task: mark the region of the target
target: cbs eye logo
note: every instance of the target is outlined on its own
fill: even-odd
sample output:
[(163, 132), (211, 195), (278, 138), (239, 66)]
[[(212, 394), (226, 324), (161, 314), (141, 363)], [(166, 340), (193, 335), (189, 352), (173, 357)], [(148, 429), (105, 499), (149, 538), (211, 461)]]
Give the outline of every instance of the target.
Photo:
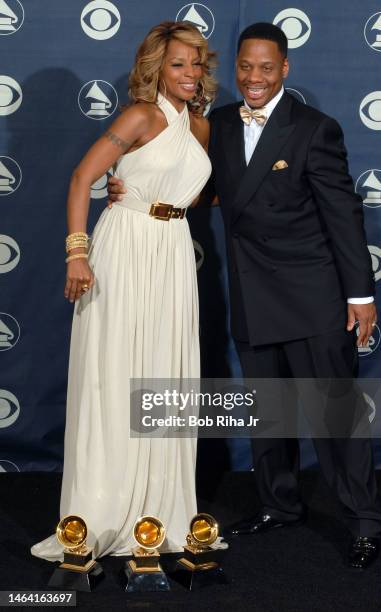
[(0, 388), (0, 428), (6, 428), (10, 426), (15, 423), (18, 418), (20, 414), (20, 405), (18, 400), (15, 395), (8, 391)]
[(375, 280), (376, 282), (380, 280), (381, 278), (381, 269), (380, 265), (381, 253), (381, 249), (378, 247), (374, 245), (368, 245), (368, 249), (371, 255), (372, 267), (374, 274)]
[(381, 130), (381, 91), (375, 91), (370, 93), (361, 101), (359, 111), (360, 117), (365, 126), (373, 130)]
[(0, 75), (0, 116), (4, 116), (9, 115), (15, 112), (20, 106), (22, 102), (22, 90), (20, 84), (12, 78), (8, 76), (4, 75)]
[(193, 239), (193, 244), (195, 253), (196, 263), (196, 270), (199, 271), (204, 262), (205, 257), (204, 250), (200, 243), (198, 241), (194, 240)]
[(273, 24), (281, 28), (288, 39), (288, 46), (290, 49), (299, 47), (306, 43), (311, 33), (311, 22), (308, 16), (301, 10), (294, 8), (289, 8), (281, 11), (277, 14), (273, 21)]
[(8, 35), (16, 33), (22, 26), (24, 21), (24, 10), (22, 5), (19, 0), (0, 0), (0, 35)]
[[(381, 336), (379, 327), (377, 324), (373, 327), (372, 334), (369, 339), (368, 346), (363, 346), (357, 347), (359, 357), (366, 357), (370, 355), (376, 351), (380, 343)], [(359, 336), (359, 325), (360, 324), (356, 323), (355, 328), (356, 335)]]
[(90, 37), (96, 40), (105, 40), (114, 36), (120, 28), (121, 18), (119, 11), (113, 3), (107, 0), (94, 0), (87, 4), (83, 10), (81, 16), (81, 25), (84, 32)]
[(206, 5), (199, 3), (191, 3), (182, 7), (178, 12), (176, 16), (176, 22), (180, 21), (189, 22), (196, 26), (205, 39), (209, 39), (215, 29), (215, 20), (212, 12)]
[(18, 264), (20, 260), (20, 251), (19, 247), (17, 243), (14, 239), (9, 236), (5, 235), (0, 235), (0, 273), (6, 273), (14, 269)]

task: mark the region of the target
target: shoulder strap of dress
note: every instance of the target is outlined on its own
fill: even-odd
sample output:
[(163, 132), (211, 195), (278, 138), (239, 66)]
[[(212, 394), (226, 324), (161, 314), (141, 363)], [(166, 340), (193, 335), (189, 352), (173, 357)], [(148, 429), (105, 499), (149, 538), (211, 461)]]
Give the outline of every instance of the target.
[(171, 124), (174, 120), (178, 118), (180, 114), (168, 99), (163, 96), (159, 91), (158, 93), (157, 100), (157, 104), (161, 110), (164, 114), (168, 123)]

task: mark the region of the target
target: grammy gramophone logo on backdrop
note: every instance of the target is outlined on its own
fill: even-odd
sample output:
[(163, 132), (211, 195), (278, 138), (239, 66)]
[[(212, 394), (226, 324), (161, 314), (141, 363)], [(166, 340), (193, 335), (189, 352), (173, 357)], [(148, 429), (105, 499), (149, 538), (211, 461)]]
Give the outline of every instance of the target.
[(105, 174), (99, 179), (91, 185), (91, 199), (99, 199), (107, 197), (108, 194), (107, 189), (108, 178), (113, 175), (113, 168), (110, 168), (106, 174)]
[(5, 156), (0, 156), (0, 196), (6, 196), (14, 193), (21, 183), (22, 179), (22, 174), (21, 169), (17, 162), (12, 158)]
[(18, 82), (11, 77), (4, 75), (0, 75), (0, 116), (4, 116), (9, 115), (15, 112), (20, 106), (22, 102), (22, 91), (21, 87)]
[(81, 26), (84, 32), (90, 37), (96, 40), (105, 40), (114, 36), (120, 28), (121, 18), (118, 8), (111, 2), (107, 0), (93, 0), (85, 6), (81, 14)]
[(15, 423), (18, 418), (20, 414), (20, 406), (19, 402), (17, 398), (14, 394), (9, 391), (4, 389), (0, 389), (0, 428), (6, 428), (10, 426)]
[(7, 235), (0, 235), (0, 274), (9, 272), (15, 268), (19, 263), (21, 254), (19, 246), (15, 240), (11, 237)]
[(96, 80), (87, 82), (81, 89), (78, 96), (78, 104), (82, 112), (87, 118), (97, 120), (102, 120), (111, 116), (115, 111), (118, 105), (118, 96), (116, 91), (112, 85), (106, 81), (102, 80)]
[(359, 111), (360, 117), (365, 126), (373, 130), (381, 130), (381, 91), (373, 91), (363, 98), (360, 104)]
[(370, 253), (372, 262), (372, 267), (374, 274), (375, 281), (378, 282), (381, 278), (381, 248), (375, 245), (368, 245), (368, 249)]
[(381, 207), (381, 169), (369, 169), (361, 174), (358, 178), (355, 185), (355, 190), (362, 198), (364, 206), (374, 209), (380, 207)]
[(364, 35), (366, 42), (371, 49), (378, 52), (381, 52), (381, 12), (373, 14), (367, 21), (364, 28)]
[(312, 27), (310, 19), (304, 12), (299, 9), (293, 8), (288, 8), (279, 12), (273, 20), (273, 24), (281, 28), (288, 39), (288, 46), (290, 49), (297, 48), (306, 43), (310, 36)]
[(0, 351), (5, 351), (13, 348), (17, 343), (20, 337), (20, 327), (16, 319), (11, 315), (7, 313), (0, 312)]
[(16, 33), (22, 26), (24, 21), (24, 10), (23, 6), (19, 0), (0, 0), (0, 35), (8, 35)]
[(215, 19), (213, 13), (206, 5), (199, 3), (189, 3), (182, 7), (178, 12), (176, 16), (176, 21), (186, 21), (195, 25), (206, 39), (210, 38), (215, 28)]

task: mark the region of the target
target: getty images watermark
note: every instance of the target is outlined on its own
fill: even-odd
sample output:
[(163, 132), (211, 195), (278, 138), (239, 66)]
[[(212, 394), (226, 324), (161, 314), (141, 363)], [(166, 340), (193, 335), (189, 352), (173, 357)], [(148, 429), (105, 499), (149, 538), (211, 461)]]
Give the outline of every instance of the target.
[(206, 407), (221, 408), (226, 411), (230, 411), (237, 407), (244, 406), (251, 409), (255, 404), (255, 390), (246, 393), (196, 392), (193, 388), (186, 392), (175, 389), (166, 389), (162, 392), (151, 392), (143, 391), (141, 398), (141, 407), (143, 411), (151, 411), (155, 409), (164, 407), (178, 410), (178, 414), (170, 414), (164, 417), (159, 417), (153, 413), (143, 414), (141, 420), (142, 426), (149, 427), (207, 427), (256, 426), (259, 420), (250, 413), (246, 419), (228, 414), (213, 413), (202, 416), (194, 412)]
[(377, 406), (381, 406), (381, 379), (302, 379), (132, 379), (130, 398), (130, 437), (201, 437), (212, 438), (255, 437), (293, 438), (302, 437), (343, 438), (350, 437), (379, 437), (381, 433), (381, 407), (379, 418)]

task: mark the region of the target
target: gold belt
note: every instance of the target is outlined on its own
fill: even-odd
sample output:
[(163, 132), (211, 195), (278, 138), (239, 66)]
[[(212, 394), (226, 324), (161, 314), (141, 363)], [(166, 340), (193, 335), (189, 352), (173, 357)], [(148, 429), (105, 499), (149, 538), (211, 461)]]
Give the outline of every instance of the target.
[(176, 208), (172, 205), (158, 202), (152, 204), (148, 214), (156, 219), (168, 221), (171, 219), (183, 219), (185, 215), (186, 208)]

